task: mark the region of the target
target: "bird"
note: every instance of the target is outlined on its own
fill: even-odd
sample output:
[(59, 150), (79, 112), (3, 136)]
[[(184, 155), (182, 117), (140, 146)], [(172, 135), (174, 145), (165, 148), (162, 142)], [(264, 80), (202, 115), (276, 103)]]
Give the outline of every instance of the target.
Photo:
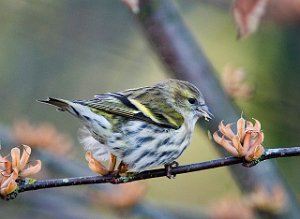
[(127, 173), (127, 171), (140, 172), (152, 168), (165, 165), (167, 172), (167, 176), (171, 177), (170, 170), (173, 164), (178, 165), (176, 159), (180, 156), (190, 143), (196, 122), (200, 117), (209, 120), (213, 117), (206, 104), (203, 95), (196, 86), (189, 82), (175, 79), (169, 79), (153, 85), (116, 92), (111, 92), (95, 95), (93, 99), (83, 100), (72, 100), (74, 101), (51, 97), (45, 100), (37, 100), (40, 102), (55, 106), (58, 110), (67, 112), (80, 120), (84, 126), (79, 132), (79, 140), (85, 150), (90, 152), (95, 159), (100, 162), (110, 161), (110, 165), (104, 175), (115, 171), (117, 160), (120, 161), (117, 172)]

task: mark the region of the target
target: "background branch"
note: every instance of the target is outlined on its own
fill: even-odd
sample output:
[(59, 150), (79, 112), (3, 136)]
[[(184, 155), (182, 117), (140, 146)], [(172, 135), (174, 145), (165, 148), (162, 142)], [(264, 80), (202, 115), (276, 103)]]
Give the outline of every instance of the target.
[[(140, 0), (140, 13), (136, 14), (137, 21), (143, 29), (145, 36), (149, 41), (153, 49), (156, 53), (163, 66), (167, 69), (170, 74), (177, 78), (193, 82), (203, 93), (209, 106), (215, 117), (215, 119), (209, 123), (201, 124), (203, 128), (215, 131), (220, 120), (225, 120), (230, 122), (235, 121), (240, 117), (240, 113), (238, 109), (225, 94), (214, 73), (212, 66), (199, 45), (194, 39), (192, 35), (184, 23), (172, 0)], [(287, 205), (289, 209), (284, 213), (278, 216), (278, 218), (297, 218), (300, 214), (299, 207), (295, 197), (288, 188), (274, 163), (270, 162), (265, 162), (258, 168), (242, 169), (242, 166), (230, 166), (231, 171), (242, 191), (252, 192), (257, 184), (271, 188), (278, 184), (285, 189), (287, 196)], [(224, 154), (224, 150), (219, 150), (220, 154)]]
[[(126, 183), (134, 181), (149, 179), (154, 178), (163, 177), (167, 175), (165, 169), (155, 169), (141, 172), (136, 174), (134, 173), (130, 173), (126, 176), (116, 176), (112, 175), (104, 176), (91, 176), (83, 177), (65, 178), (59, 179), (39, 180), (32, 184), (25, 184), (21, 182), (18, 191), (19, 193), (27, 191), (49, 188), (67, 186), (90, 184), (110, 183), (115, 184)], [(174, 175), (203, 170), (221, 167), (228, 166), (241, 163), (247, 164), (244, 159), (231, 156), (214, 160), (187, 165), (178, 166), (171, 169), (171, 174)], [(294, 147), (292, 148), (284, 148), (272, 149), (266, 150), (265, 154), (258, 160), (260, 161), (275, 158), (295, 156), (300, 156), (300, 147)]]

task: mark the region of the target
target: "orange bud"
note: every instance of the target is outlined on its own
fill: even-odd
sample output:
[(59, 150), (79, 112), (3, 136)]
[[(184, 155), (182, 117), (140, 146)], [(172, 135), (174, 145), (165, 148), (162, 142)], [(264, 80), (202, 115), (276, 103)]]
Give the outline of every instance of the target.
[(24, 169), (28, 161), (31, 154), (31, 148), (29, 146), (25, 145), (23, 145), (23, 152), (20, 160), (20, 164), (19, 169), (22, 170)]
[(92, 151), (87, 151), (85, 157), (88, 162), (88, 165), (89, 167), (92, 171), (101, 175), (107, 175), (109, 173), (105, 166), (99, 162), (99, 161), (94, 158), (91, 152)]
[(237, 134), (239, 137), (241, 141), (243, 141), (245, 132), (245, 124), (246, 122), (244, 118), (243, 120), (242, 116), (239, 120), (238, 118), (237, 125)]
[(33, 165), (30, 165), (19, 173), (19, 176), (22, 177), (27, 177), (31, 175), (33, 175), (37, 173), (41, 170), (42, 164), (41, 160), (37, 160), (34, 162), (37, 162)]

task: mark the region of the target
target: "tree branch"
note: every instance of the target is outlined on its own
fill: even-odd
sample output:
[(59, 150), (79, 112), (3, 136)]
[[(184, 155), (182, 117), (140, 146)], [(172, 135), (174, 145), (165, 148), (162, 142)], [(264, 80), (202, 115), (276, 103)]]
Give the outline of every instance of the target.
[[(129, 173), (125, 176), (117, 176), (113, 175), (101, 176), (91, 176), (81, 177), (67, 178), (57, 179), (39, 180), (31, 184), (23, 183), (26, 181), (20, 181), (18, 191), (19, 193), (27, 191), (43, 189), (48, 188), (79, 185), (90, 184), (108, 183), (117, 184), (126, 183), (134, 181), (149, 179), (154, 178), (163, 177), (167, 175), (166, 170), (162, 168), (163, 169), (158, 169), (145, 171), (138, 173)], [(300, 156), (300, 147), (294, 147), (290, 148), (286, 148), (270, 149), (266, 150), (264, 155), (258, 160), (250, 163), (245, 161), (244, 159), (231, 156), (214, 160), (207, 161), (193, 164), (179, 166), (171, 169), (171, 174), (174, 175), (203, 170), (227, 166), (242, 163), (244, 166), (251, 167), (257, 164), (262, 161), (269, 159), (294, 156)]]
[[(207, 128), (213, 132), (218, 129), (218, 125), (221, 120), (230, 121), (236, 121), (239, 119), (241, 112), (230, 100), (223, 91), (220, 84), (214, 73), (214, 69), (207, 58), (199, 43), (193, 37), (191, 33), (185, 24), (172, 0), (139, 0), (140, 13), (134, 14), (136, 19), (157, 56), (164, 67), (173, 77), (192, 82), (201, 90), (215, 118), (208, 123), (201, 123), (202, 127)], [(241, 165), (234, 165), (230, 166), (231, 173), (243, 192), (251, 192), (255, 190), (257, 184), (271, 188), (279, 184), (287, 195), (287, 203), (288, 209), (283, 213), (275, 217), (279, 218), (299, 218), (300, 212), (295, 196), (287, 186), (273, 162), (265, 162), (258, 168), (249, 168), (245, 170)], [(222, 155), (225, 150), (220, 150), (220, 146), (215, 146)], [(266, 215), (261, 218), (267, 218), (273, 216)]]

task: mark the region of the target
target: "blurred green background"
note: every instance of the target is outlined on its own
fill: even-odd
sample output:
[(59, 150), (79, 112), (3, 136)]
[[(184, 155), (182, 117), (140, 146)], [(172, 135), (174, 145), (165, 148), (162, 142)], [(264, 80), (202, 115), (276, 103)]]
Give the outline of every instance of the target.
[[(39, 104), (35, 100), (51, 96), (69, 99), (81, 99), (90, 98), (95, 94), (110, 91), (115, 91), (152, 84), (169, 77), (152, 51), (140, 28), (131, 13), (121, 1), (89, 0), (84, 1), (74, 0), (26, 0), (2, 0), (0, 6), (0, 122), (2, 126), (10, 127), (14, 121), (25, 117), (34, 122), (50, 122), (63, 132), (74, 137), (78, 154), (76, 159), (84, 159), (84, 152), (76, 139), (77, 130), (80, 126), (78, 121), (63, 113), (58, 113), (52, 108)], [(196, 1), (177, 1), (177, 5), (187, 25), (217, 71), (221, 73), (225, 65), (229, 63), (244, 68), (248, 73), (248, 81), (256, 86), (254, 98), (247, 100), (242, 99), (235, 101), (246, 115), (260, 120), (265, 134), (265, 145), (275, 147), (296, 146), (300, 141), (300, 113), (300, 55), (299, 28), (278, 26), (271, 23), (264, 24), (255, 35), (244, 41), (237, 41), (235, 28), (231, 11)], [(239, 192), (229, 172), (224, 168), (181, 175), (174, 180), (156, 179), (147, 181), (148, 187), (146, 199), (151, 202), (169, 205), (194, 206), (207, 205), (224, 196), (238, 196)], [(197, 128), (191, 145), (178, 161), (185, 164), (217, 158), (219, 156), (209, 142), (207, 135)], [(299, 157), (276, 160), (284, 177), (299, 198), (300, 186)], [(11, 146), (2, 144), (2, 148)]]

